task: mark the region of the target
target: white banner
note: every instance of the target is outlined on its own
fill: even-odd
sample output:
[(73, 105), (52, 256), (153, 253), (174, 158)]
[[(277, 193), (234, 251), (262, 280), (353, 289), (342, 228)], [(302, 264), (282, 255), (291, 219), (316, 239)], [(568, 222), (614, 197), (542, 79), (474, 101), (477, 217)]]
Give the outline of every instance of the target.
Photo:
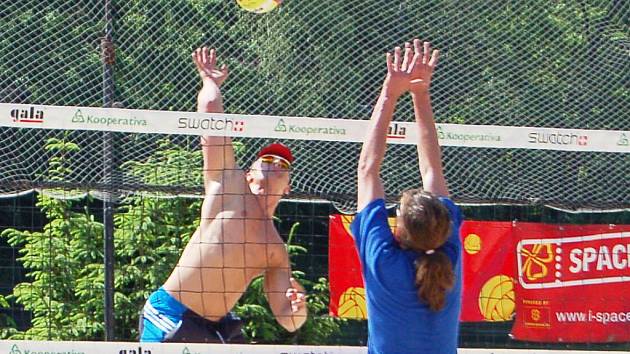
[[(24, 341), (0, 340), (0, 354), (367, 354), (367, 347), (337, 346), (276, 345), (269, 345), (251, 344), (247, 345), (225, 344), (146, 343), (130, 342), (97, 342), (67, 341)], [(467, 354), (582, 354), (585, 352), (565, 350), (513, 349), (466, 349), (458, 349), (458, 353)], [(591, 353), (617, 353), (619, 352), (589, 351)]]
[[(119, 132), (200, 135), (328, 141), (351, 142), (362, 142), (369, 126), (369, 120), (226, 114), (212, 114), (206, 113), (83, 107), (53, 106), (0, 103), (0, 126), (9, 127), (74, 130), (89, 130)], [(455, 124), (437, 124), (439, 143), (444, 146), (533, 149), (630, 153), (630, 131), (595, 130)], [(414, 122), (391, 122), (388, 134), (388, 144), (415, 144), (418, 136)]]

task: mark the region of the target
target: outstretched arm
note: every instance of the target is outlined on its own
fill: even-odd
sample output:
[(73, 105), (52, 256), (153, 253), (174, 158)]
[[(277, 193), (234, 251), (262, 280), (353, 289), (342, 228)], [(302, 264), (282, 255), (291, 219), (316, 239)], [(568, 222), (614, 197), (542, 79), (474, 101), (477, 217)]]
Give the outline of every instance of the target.
[(387, 132), (399, 97), (409, 89), (410, 69), (414, 66), (410, 54), (410, 46), (406, 44), (404, 56), (402, 56), (400, 47), (395, 48), (393, 56), (388, 52), (386, 56), (387, 68), (387, 74), (380, 94), (371, 117), (370, 124), (360, 154), (357, 174), (358, 200), (357, 210), (361, 210), (372, 201), (384, 197), (384, 190), (380, 175), (381, 166), (386, 150)]
[[(223, 101), (220, 89), (221, 84), (224, 82), (228, 75), (227, 65), (217, 68), (215, 49), (204, 48), (198, 48), (192, 53), (192, 57), (202, 81), (202, 87), (198, 94), (197, 101), (197, 111), (205, 113), (223, 113)], [(214, 181), (219, 181), (224, 170), (233, 169), (236, 167), (235, 158), (231, 138), (227, 137), (206, 136), (202, 136), (201, 141), (203, 157), (203, 166), (204, 184), (207, 188), (209, 182)]]
[(424, 190), (435, 194), (439, 196), (448, 196), (449, 194), (443, 171), (443, 166), (441, 156), (441, 152), (439, 144), (433, 114), (429, 90), (434, 69), (437, 64), (439, 56), (439, 51), (435, 50), (431, 51), (430, 43), (425, 41), (421, 44), (420, 40), (414, 39), (414, 46), (415, 55), (421, 56), (421, 60), (417, 60), (416, 64), (413, 69), (410, 87), (418, 133), (418, 141), (417, 145), (418, 151), (419, 166)]

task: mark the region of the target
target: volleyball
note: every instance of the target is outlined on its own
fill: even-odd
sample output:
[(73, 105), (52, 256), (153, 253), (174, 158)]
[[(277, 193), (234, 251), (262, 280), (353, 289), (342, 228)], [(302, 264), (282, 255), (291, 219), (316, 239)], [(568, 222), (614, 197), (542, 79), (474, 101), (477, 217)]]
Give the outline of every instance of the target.
[(360, 287), (350, 287), (344, 291), (344, 293), (340, 296), (338, 304), (339, 304), (337, 313), (340, 318), (359, 319), (367, 319), (367, 313), (365, 295), (365, 289)]
[(236, 0), (238, 5), (243, 9), (249, 12), (258, 13), (258, 14), (270, 12), (281, 4), (282, 0)]
[(515, 304), (514, 281), (511, 277), (502, 274), (490, 278), (483, 286), (480, 292), (479, 299), (479, 308), (486, 321), (507, 321), (511, 319), (515, 309)]
[(465, 237), (464, 242), (464, 248), (467, 253), (472, 255), (478, 253), (481, 249), (481, 240), (479, 236), (475, 234), (470, 234)]

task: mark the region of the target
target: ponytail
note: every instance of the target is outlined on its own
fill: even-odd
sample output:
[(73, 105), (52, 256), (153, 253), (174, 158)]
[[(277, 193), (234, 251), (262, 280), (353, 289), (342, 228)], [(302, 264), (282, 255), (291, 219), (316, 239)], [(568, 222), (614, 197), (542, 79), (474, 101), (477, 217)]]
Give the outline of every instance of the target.
[(455, 276), (452, 262), (442, 248), (451, 233), (451, 223), (449, 211), (436, 195), (417, 189), (412, 189), (404, 192), (401, 198), (400, 218), (402, 223), (399, 235), (401, 247), (413, 250), (421, 255), (415, 262), (416, 273), (415, 284), (418, 289), (417, 294), (421, 302), (426, 303), (431, 310), (438, 311), (446, 305), (446, 293), (455, 285)]
[(433, 253), (429, 254), (425, 254), (418, 258), (415, 263), (416, 271), (415, 283), (418, 289), (418, 296), (420, 300), (427, 304), (430, 309), (434, 311), (441, 310), (445, 305), (447, 291), (453, 288), (455, 281), (455, 276), (451, 262), (448, 256), (442, 250), (438, 249)]

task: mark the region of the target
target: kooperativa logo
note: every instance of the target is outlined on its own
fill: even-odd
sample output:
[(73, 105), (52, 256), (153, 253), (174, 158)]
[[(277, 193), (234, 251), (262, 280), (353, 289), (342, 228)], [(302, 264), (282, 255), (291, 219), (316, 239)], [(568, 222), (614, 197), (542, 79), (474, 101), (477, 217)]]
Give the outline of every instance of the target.
[(27, 109), (22, 109), (18, 108), (11, 110), (11, 116), (14, 122), (27, 123), (42, 123), (44, 120), (44, 111), (31, 106)]
[(8, 353), (11, 354), (22, 354), (22, 353), (18, 346), (16, 345), (18, 344), (14, 344), (12, 347), (10, 352)]
[(56, 350), (52, 349), (41, 350), (35, 349), (36, 350), (30, 349), (20, 349), (17, 344), (14, 344), (8, 354), (86, 354), (81, 351), (76, 351), (72, 349), (60, 349)]
[(625, 135), (627, 134), (621, 133), (620, 137), (617, 143), (618, 146), (630, 146), (630, 139)]
[(274, 128), (275, 132), (283, 133), (304, 134), (308, 135), (312, 134), (333, 135), (346, 135), (346, 131), (345, 128), (337, 127), (333, 126), (325, 127), (309, 126), (305, 126), (294, 124), (286, 124), (284, 119), (279, 119)]

